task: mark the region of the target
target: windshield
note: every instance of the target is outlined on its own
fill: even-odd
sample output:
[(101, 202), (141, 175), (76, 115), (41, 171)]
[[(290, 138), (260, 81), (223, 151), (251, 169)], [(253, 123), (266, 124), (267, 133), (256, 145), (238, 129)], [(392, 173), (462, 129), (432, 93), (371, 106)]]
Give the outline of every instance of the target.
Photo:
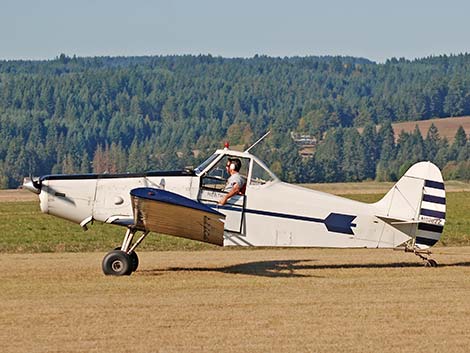
[(250, 183), (252, 185), (262, 185), (274, 180), (274, 177), (264, 168), (255, 161), (254, 160), (252, 171)]
[(217, 154), (213, 154), (201, 164), (194, 170), (196, 174), (199, 174), (207, 168), (219, 155)]

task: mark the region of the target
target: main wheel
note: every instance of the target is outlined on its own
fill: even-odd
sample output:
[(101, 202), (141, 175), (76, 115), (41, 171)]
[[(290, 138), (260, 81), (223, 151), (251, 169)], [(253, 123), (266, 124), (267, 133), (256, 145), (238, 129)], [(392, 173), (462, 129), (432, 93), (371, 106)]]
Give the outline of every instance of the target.
[(130, 256), (126, 253), (120, 250), (113, 250), (106, 255), (103, 259), (102, 264), (102, 269), (105, 275), (112, 275), (116, 276), (129, 275), (132, 273), (132, 261)]
[[(139, 259), (137, 253), (134, 251), (132, 251), (129, 255), (131, 260), (132, 266), (132, 272), (135, 272), (137, 269), (139, 265)], [(121, 247), (117, 247), (113, 250), (121, 250)]]
[(137, 253), (134, 251), (132, 251), (129, 255), (131, 260), (131, 264), (132, 272), (135, 272), (137, 269), (139, 265), (139, 259)]

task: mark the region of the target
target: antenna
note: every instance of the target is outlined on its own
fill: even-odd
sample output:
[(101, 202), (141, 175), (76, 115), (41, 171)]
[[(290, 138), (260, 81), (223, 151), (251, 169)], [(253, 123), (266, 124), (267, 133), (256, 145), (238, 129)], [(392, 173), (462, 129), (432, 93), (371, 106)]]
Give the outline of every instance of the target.
[(252, 145), (246, 150), (244, 151), (245, 153), (252, 149), (255, 146), (260, 142), (267, 136), (270, 134), (270, 131), (269, 131), (265, 134)]

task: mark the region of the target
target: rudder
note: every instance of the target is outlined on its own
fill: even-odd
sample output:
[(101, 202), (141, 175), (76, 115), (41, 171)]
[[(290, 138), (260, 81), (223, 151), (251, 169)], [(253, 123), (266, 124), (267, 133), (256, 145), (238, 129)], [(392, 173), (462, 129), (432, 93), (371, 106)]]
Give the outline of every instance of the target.
[(446, 210), (445, 201), (445, 188), (441, 173), (438, 167), (430, 162), (420, 162), (413, 165), (382, 199), (375, 204), (380, 213), (377, 216), (388, 223), (415, 240), (416, 247), (423, 249), (434, 245), (439, 240), (442, 233), (445, 221), (445, 214)]

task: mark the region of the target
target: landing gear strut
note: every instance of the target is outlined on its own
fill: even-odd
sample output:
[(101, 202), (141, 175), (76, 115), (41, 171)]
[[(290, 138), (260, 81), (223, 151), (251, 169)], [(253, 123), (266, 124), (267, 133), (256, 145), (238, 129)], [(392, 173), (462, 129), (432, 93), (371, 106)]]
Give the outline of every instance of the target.
[(144, 231), (141, 237), (132, 245), (132, 241), (137, 231), (136, 229), (129, 227), (124, 238), (122, 245), (109, 253), (103, 258), (102, 265), (103, 274), (118, 276), (129, 275), (137, 270), (139, 263), (139, 259), (135, 250), (139, 244), (143, 241), (148, 234), (148, 231)]
[(430, 257), (432, 253), (429, 250), (425, 249), (419, 249), (414, 242), (409, 243), (405, 245), (405, 252), (412, 252), (421, 259), (423, 260), (423, 263), (425, 267), (436, 267), (439, 265), (438, 264), (435, 260)]

